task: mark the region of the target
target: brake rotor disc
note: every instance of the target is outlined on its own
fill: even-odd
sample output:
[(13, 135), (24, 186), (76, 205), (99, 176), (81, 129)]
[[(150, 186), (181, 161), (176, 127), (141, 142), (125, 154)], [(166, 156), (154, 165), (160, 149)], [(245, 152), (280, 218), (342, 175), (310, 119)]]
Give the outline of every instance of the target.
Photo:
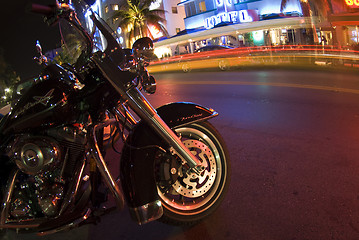
[(216, 176), (216, 164), (215, 157), (212, 152), (210, 148), (200, 141), (196, 140), (186, 140), (182, 142), (192, 153), (195, 156), (201, 161), (201, 166), (205, 169), (199, 174), (193, 173), (185, 174), (181, 177), (178, 178), (176, 182), (172, 185), (173, 189), (179, 194), (186, 197), (194, 198), (199, 197), (203, 195), (210, 190), (215, 180)]

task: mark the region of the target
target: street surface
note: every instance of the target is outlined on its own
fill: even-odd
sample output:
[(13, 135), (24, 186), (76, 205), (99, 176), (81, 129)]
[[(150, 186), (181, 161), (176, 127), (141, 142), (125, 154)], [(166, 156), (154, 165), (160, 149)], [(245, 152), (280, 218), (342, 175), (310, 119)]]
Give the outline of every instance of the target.
[(137, 226), (130, 218), (127, 209), (105, 216), (99, 224), (83, 226), (77, 229), (40, 238), (29, 234), (20, 234), (10, 233), (3, 239), (43, 239), (110, 240), (141, 239), (200, 240), (207, 239), (280, 240), (359, 239), (359, 77), (355, 75), (331, 72), (307, 71), (280, 71), (263, 70), (259, 71), (156, 74), (157, 82), (157, 93), (149, 98), (153, 106), (157, 107), (168, 102), (188, 101), (214, 108), (220, 115), (211, 121), (223, 135), (227, 143), (231, 158), (232, 168), (231, 183), (227, 196), (218, 211), (198, 225), (186, 228), (170, 226), (157, 222), (150, 223), (143, 226)]

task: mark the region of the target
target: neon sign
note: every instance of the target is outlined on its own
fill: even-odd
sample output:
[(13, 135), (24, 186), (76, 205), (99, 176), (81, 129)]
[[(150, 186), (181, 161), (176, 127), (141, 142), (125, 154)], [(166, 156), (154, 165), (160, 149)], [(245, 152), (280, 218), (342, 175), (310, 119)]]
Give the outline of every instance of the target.
[(231, 0), (216, 0), (215, 2), (218, 9), (218, 7), (222, 7), (224, 6), (228, 8), (233, 8), (234, 4), (233, 6), (233, 1)]
[(205, 19), (204, 22), (205, 28), (208, 29), (212, 28), (221, 23), (242, 23), (251, 22), (259, 20), (258, 14), (257, 10), (245, 10), (235, 11), (234, 1), (232, 0), (215, 0), (215, 2), (217, 9), (217, 15), (212, 16)]
[[(223, 12), (205, 19), (205, 28), (208, 29), (212, 28), (217, 25), (221, 23), (229, 22), (230, 23), (245, 23), (249, 22), (258, 21), (259, 19), (257, 10), (239, 10), (241, 11), (237, 11)], [(219, 0), (217, 0), (218, 3)]]
[(359, 6), (359, 0), (345, 0), (346, 5), (353, 8), (358, 8)]
[(149, 29), (152, 35), (155, 39), (158, 38), (162, 37), (163, 35), (163, 34), (160, 29), (155, 26), (151, 25), (150, 24)]

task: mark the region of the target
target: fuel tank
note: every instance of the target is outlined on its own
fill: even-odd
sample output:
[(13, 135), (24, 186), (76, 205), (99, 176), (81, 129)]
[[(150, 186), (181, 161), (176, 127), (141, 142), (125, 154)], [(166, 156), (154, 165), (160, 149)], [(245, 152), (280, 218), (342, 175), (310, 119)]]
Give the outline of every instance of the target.
[(51, 65), (46, 68), (41, 76), (22, 96), (11, 111), (8, 116), (5, 123), (2, 128), (3, 132), (9, 132), (17, 133), (25, 130), (41, 128), (48, 126), (55, 126), (70, 122), (74, 119), (76, 119), (75, 103), (74, 98), (77, 90), (76, 87), (76, 81), (73, 76), (74, 75), (58, 65)]

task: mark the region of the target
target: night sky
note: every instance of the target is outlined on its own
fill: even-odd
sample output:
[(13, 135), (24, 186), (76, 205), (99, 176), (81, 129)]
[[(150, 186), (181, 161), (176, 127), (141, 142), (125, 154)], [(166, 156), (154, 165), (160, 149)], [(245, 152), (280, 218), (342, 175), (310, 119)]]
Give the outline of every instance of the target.
[(58, 25), (53, 26), (49, 26), (43, 21), (43, 16), (29, 12), (28, 8), (32, 2), (35, 3), (46, 5), (54, 4), (55, 1), (47, 0), (2, 0), (0, 7), (0, 21), (1, 27), (0, 42), (0, 46), (4, 51), (5, 61), (12, 66), (12, 67), (23, 80), (35, 76), (40, 73), (41, 68), (33, 59), (33, 57), (38, 55), (35, 46), (37, 40), (39, 40), (42, 46), (44, 52), (55, 48), (59, 46), (60, 39), (59, 34)]

